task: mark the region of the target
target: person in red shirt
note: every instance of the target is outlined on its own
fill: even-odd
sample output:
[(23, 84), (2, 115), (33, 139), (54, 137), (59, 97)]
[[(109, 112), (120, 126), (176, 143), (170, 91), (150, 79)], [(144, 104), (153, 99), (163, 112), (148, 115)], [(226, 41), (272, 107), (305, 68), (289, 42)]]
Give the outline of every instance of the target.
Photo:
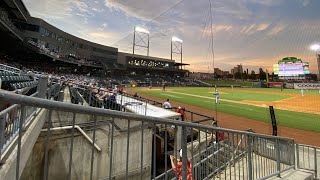
[[(183, 167), (182, 162), (182, 148), (180, 151), (180, 156), (181, 158), (177, 161), (179, 162), (175, 163), (177, 160), (174, 156), (170, 155), (171, 162), (172, 168), (173, 171), (177, 174), (178, 178), (178, 180), (182, 180), (182, 171)], [(192, 164), (190, 160), (188, 158), (187, 160), (187, 180), (191, 180), (193, 179), (192, 174)]]
[(176, 112), (181, 114), (181, 118), (183, 122), (186, 118), (185, 117), (185, 112), (184, 111), (185, 109), (180, 107), (180, 105), (177, 110), (176, 111)]

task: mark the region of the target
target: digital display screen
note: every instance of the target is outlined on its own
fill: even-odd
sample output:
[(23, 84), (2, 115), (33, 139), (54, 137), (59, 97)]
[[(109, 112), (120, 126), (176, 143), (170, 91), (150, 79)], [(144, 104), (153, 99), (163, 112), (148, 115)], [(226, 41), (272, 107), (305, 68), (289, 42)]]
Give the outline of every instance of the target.
[(310, 74), (309, 63), (307, 62), (302, 62), (302, 60), (298, 58), (294, 57), (287, 57), (280, 60), (279, 59), (278, 64), (273, 64), (273, 72), (280, 77), (284, 77), (288, 78), (293, 77), (291, 78), (298, 77), (302, 77), (306, 75), (306, 74)]
[(295, 76), (304, 75), (304, 73), (303, 64), (301, 63), (280, 63), (279, 66), (279, 76)]

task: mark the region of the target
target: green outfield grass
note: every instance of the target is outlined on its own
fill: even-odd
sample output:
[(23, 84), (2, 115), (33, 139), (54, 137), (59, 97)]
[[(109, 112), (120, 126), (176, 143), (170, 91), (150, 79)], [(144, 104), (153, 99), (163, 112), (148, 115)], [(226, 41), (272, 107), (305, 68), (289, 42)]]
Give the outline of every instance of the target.
[[(283, 91), (280, 90), (282, 89), (276, 88), (240, 88), (246, 90), (251, 90), (265, 92), (263, 91), (274, 92), (280, 92), (284, 94), (287, 93), (301, 94), (301, 90), (295, 89), (283, 89)], [(320, 95), (320, 91), (318, 90), (306, 90), (305, 89), (304, 94), (309, 94)]]
[[(242, 117), (253, 119), (259, 121), (271, 123), (268, 108), (261, 107), (250, 105), (221, 101), (221, 103), (216, 106), (213, 99), (208, 99), (206, 97), (215, 97), (212, 95), (208, 94), (209, 90), (208, 88), (170, 88), (171, 91), (181, 92), (189, 94), (195, 94), (203, 96), (207, 96), (205, 97), (194, 97), (189, 95), (177, 94), (173, 92), (157, 90), (145, 91), (137, 89), (140, 94), (144, 94), (162, 98), (164, 99), (168, 98), (173, 101), (179, 102), (196, 106), (212, 110), (216, 109), (220, 112), (231, 114)], [(320, 132), (320, 115), (305, 113), (296, 112), (284, 110), (275, 110), (277, 119), (279, 125), (294, 128), (303, 130), (316, 132)], [(259, 99), (258, 95), (253, 95), (255, 100)], [(286, 98), (285, 94), (284, 96), (275, 98)], [(264, 96), (271, 100), (272, 98), (268, 96)], [(239, 97), (237, 100), (244, 99)], [(246, 97), (251, 96), (251, 93)], [(244, 94), (238, 94), (241, 96)], [(220, 97), (223, 98), (223, 96)], [(232, 119), (229, 120), (232, 121)]]
[(202, 80), (207, 83), (212, 84), (219, 86), (232, 86), (230, 85), (237, 86), (253, 86), (257, 84), (257, 82), (241, 81), (214, 81), (213, 83), (213, 80)]
[[(270, 101), (268, 102), (275, 101), (285, 99), (290, 97), (291, 96), (285, 95), (271, 94), (267, 94), (256, 92), (249, 92), (251, 93), (245, 92), (241, 92), (237, 91), (237, 89), (232, 90), (231, 88), (217, 88), (220, 93), (220, 97), (223, 99), (234, 100), (239, 100), (237, 101), (243, 100), (262, 101)], [(176, 92), (191, 94), (192, 94), (209, 97), (214, 97), (213, 93), (214, 89), (212, 88), (170, 88), (171, 91)]]

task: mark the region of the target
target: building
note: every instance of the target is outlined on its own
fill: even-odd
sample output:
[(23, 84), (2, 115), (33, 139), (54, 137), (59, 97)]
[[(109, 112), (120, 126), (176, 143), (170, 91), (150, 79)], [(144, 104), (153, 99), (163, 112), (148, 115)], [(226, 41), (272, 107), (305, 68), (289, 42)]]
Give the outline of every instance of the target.
[(237, 73), (243, 73), (243, 68), (241, 64), (239, 65), (238, 65), (235, 67), (231, 69), (231, 74), (235, 75), (233, 74)]
[(23, 31), (24, 41), (27, 46), (34, 48), (40, 53), (49, 55), (58, 60), (60, 60), (77, 63), (81, 63), (81, 65), (100, 66), (100, 67), (104, 64), (113, 64), (117, 62), (117, 58), (118, 48), (110, 47), (91, 42), (77, 37), (63, 31), (55, 27), (43, 20), (38, 18), (31, 17), (26, 21), (15, 21), (16, 26)]
[(215, 75), (216, 74), (221, 76), (225, 76), (229, 74), (229, 71), (225, 71), (221, 70), (218, 68), (214, 68)]

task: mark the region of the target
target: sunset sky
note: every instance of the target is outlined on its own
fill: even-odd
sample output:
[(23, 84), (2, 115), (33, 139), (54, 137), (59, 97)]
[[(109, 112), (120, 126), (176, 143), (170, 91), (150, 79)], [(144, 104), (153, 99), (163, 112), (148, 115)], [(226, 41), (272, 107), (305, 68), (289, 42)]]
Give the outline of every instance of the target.
[[(150, 56), (156, 56), (164, 58), (170, 58), (170, 41), (172, 36), (176, 36), (183, 40), (183, 62), (191, 64), (187, 69), (194, 71), (209, 72), (213, 71), (211, 51), (210, 5), (209, 0), (91, 0), (23, 0), (32, 16), (38, 17), (69, 33), (84, 39), (105, 45), (117, 47), (119, 51), (132, 52), (133, 28), (137, 25), (147, 28), (150, 32)], [(299, 57), (306, 62), (310, 62), (310, 67), (313, 73), (317, 70), (315, 58), (315, 52), (310, 51), (309, 46), (314, 43), (320, 43), (320, 0), (211, 0), (214, 38), (214, 66), (224, 70), (228, 70), (240, 63), (246, 68), (256, 70), (260, 67), (269, 68), (280, 59), (289, 56)], [(140, 49), (137, 53), (146, 55), (146, 50)]]

